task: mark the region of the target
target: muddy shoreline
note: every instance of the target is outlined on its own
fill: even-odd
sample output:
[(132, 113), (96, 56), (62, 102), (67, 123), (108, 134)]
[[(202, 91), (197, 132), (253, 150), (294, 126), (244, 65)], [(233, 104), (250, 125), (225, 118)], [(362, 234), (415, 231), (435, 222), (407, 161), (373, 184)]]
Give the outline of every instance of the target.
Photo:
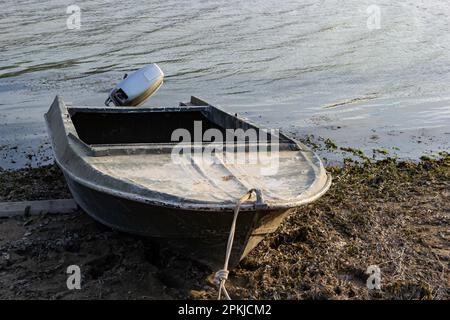
[[(448, 270), (450, 263), (450, 156), (444, 152), (436, 159), (424, 157), (418, 162), (399, 161), (388, 157), (376, 160), (370, 159), (353, 150), (346, 150), (353, 154), (352, 158), (346, 158), (342, 166), (328, 167), (334, 178), (333, 185), (328, 193), (318, 201), (300, 209), (286, 220), (276, 233), (267, 238), (232, 271), (227, 285), (231, 296), (238, 299), (450, 299), (450, 279)], [(211, 281), (212, 271), (171, 251), (161, 248), (151, 240), (122, 233), (103, 226), (81, 212), (64, 215), (21, 216), (16, 218), (0, 219), (0, 299), (215, 299), (217, 292)], [(70, 197), (61, 173), (55, 165), (0, 172), (0, 201), (15, 201)], [(82, 272), (82, 290), (68, 291), (66, 285), (66, 267), (72, 264), (80, 265)], [(366, 269), (371, 265), (378, 265), (381, 271), (381, 290), (368, 290)]]

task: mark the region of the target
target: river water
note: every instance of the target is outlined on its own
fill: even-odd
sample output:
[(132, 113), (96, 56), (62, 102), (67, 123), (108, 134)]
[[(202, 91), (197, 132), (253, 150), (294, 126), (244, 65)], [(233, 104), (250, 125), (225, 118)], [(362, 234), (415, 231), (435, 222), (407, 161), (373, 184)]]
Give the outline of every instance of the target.
[[(450, 2), (443, 0), (368, 1), (362, 0), (239, 0), (218, 1), (214, 0), (115, 1), (101, 0), (8, 0), (0, 2), (0, 167), (13, 168), (31, 164), (38, 165), (51, 161), (50, 152), (43, 116), (57, 93), (74, 105), (101, 105), (112, 87), (127, 73), (151, 62), (156, 62), (166, 74), (165, 84), (147, 104), (170, 106), (196, 95), (231, 112), (235, 112), (263, 126), (281, 129), (300, 138), (310, 135), (332, 139), (340, 146), (348, 146), (365, 149), (382, 148), (403, 158), (416, 158), (425, 153), (436, 153), (450, 148)], [(74, 4), (81, 8), (80, 29), (67, 29), (67, 6)]]

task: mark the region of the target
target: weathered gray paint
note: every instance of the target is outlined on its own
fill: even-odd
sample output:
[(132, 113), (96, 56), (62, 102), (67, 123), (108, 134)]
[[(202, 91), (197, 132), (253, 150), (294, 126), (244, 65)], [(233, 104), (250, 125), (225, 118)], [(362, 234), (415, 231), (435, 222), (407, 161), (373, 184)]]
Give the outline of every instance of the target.
[(67, 107), (61, 99), (57, 96), (46, 116), (46, 120), (56, 160), (63, 171), (71, 191), (77, 203), (89, 214), (104, 224), (124, 231), (158, 238), (173, 247), (180, 249), (185, 254), (214, 268), (219, 267), (223, 262), (228, 234), (236, 201), (250, 188), (261, 189), (264, 199), (263, 203), (246, 203), (242, 205), (237, 227), (230, 265), (235, 265), (268, 233), (275, 231), (282, 219), (293, 209), (319, 198), (330, 186), (331, 178), (327, 175), (319, 158), (305, 146), (280, 133), (280, 170), (275, 176), (264, 176), (248, 171), (256, 169), (242, 165), (223, 164), (210, 166), (198, 162), (193, 155), (186, 163), (174, 164), (170, 157), (171, 144), (89, 145), (80, 140), (71, 118), (78, 112), (131, 113), (201, 111), (208, 119), (225, 128), (258, 128), (252, 124), (232, 116), (194, 97), (188, 103), (176, 108), (129, 108)]

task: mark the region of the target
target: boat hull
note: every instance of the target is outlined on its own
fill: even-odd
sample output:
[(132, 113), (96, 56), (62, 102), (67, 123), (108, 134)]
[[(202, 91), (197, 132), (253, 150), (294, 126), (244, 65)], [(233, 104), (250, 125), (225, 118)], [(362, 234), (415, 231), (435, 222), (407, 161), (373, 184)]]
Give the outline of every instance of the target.
[[(45, 117), (56, 161), (63, 172), (75, 200), (82, 209), (99, 222), (115, 229), (156, 239), (164, 245), (173, 249), (216, 270), (224, 266), (226, 249), (236, 203), (240, 197), (251, 189), (258, 189), (261, 196), (242, 205), (237, 221), (234, 240), (229, 263), (230, 268), (236, 266), (266, 235), (276, 231), (281, 222), (289, 213), (306, 204), (316, 200), (328, 190), (331, 180), (319, 158), (304, 145), (280, 133), (263, 134), (263, 138), (253, 140), (245, 138), (245, 131), (262, 134), (264, 130), (236, 116), (231, 115), (195, 97), (188, 103), (182, 103), (179, 107), (139, 108), (68, 107), (60, 97), (56, 97)], [(235, 148), (224, 148), (219, 138), (214, 162), (204, 161), (202, 154), (212, 139), (204, 138), (211, 128), (217, 133), (236, 131), (236, 142), (242, 138), (240, 133), (244, 132), (243, 143), (236, 143)], [(173, 158), (178, 143), (173, 142), (172, 134), (178, 130), (201, 139), (200, 148), (195, 140), (187, 139), (181, 162)], [(230, 161), (238, 155), (250, 158), (261, 153), (266, 156), (269, 149), (275, 164)], [(262, 169), (275, 168), (275, 172)]]
[[(226, 210), (216, 212), (191, 210), (180, 208), (166, 207), (127, 199), (90, 188), (72, 179), (69, 174), (65, 174), (69, 188), (77, 204), (94, 219), (101, 223), (124, 232), (150, 237), (167, 247), (174, 249), (183, 255), (199, 262), (215, 270), (223, 267), (227, 243), (233, 216), (232, 211)], [(267, 234), (275, 232), (282, 221), (294, 208), (273, 210), (267, 209), (241, 212), (238, 217), (233, 247), (228, 267), (235, 267)]]

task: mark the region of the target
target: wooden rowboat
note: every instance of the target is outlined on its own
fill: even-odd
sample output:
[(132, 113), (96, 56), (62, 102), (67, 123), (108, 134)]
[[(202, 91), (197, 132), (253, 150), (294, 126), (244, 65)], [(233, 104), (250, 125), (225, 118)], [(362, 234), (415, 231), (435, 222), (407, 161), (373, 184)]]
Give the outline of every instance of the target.
[[(295, 209), (318, 198), (325, 193), (331, 184), (331, 180), (318, 157), (304, 145), (280, 133), (268, 132), (244, 120), (229, 114), (195, 97), (188, 103), (181, 103), (179, 107), (162, 108), (108, 107), (85, 107), (67, 106), (60, 97), (56, 97), (45, 117), (57, 164), (62, 169), (73, 197), (80, 207), (99, 222), (122, 231), (154, 238), (188, 256), (213, 268), (222, 267), (236, 201), (251, 188), (260, 190), (258, 198), (243, 204), (240, 209), (229, 265), (233, 267), (255, 247), (266, 235), (275, 231), (283, 219)], [(231, 147), (207, 137), (209, 128), (225, 135), (231, 130), (242, 129), (240, 133), (253, 130), (260, 134), (268, 134), (264, 140), (259, 138), (255, 141), (245, 138), (243, 142), (236, 139)], [(270, 161), (244, 161), (228, 160), (244, 155), (248, 157), (263, 152)], [(178, 128), (184, 133), (200, 136), (191, 141), (174, 140), (173, 134)], [(204, 161), (204, 154), (212, 145), (214, 150), (211, 154), (212, 161)], [(175, 147), (179, 151), (175, 159), (174, 154)]]

